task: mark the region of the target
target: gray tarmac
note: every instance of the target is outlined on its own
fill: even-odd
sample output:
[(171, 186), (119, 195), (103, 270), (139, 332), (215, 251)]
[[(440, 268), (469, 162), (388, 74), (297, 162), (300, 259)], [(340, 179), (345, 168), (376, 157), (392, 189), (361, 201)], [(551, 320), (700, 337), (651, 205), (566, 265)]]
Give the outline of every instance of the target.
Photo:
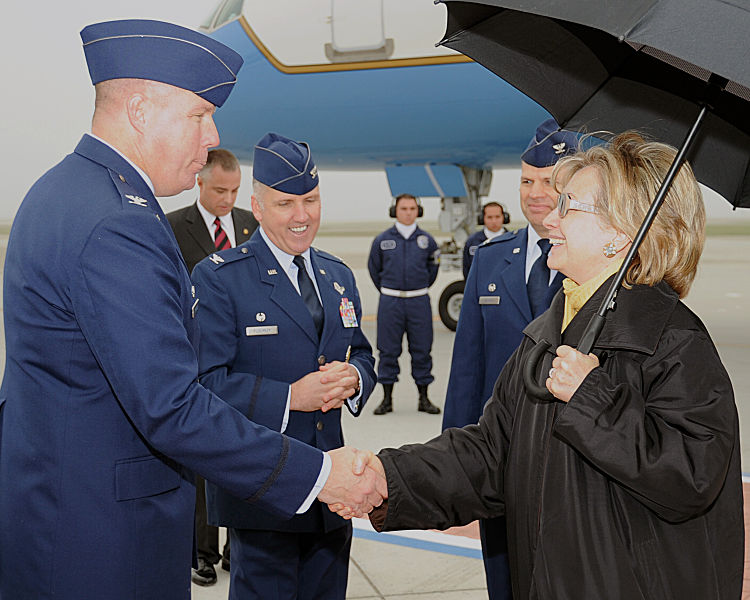
[[(360, 599), (401, 600), (427, 598), (443, 600), (486, 599), (484, 575), (474, 528), (468, 528), (464, 537), (434, 534), (426, 540), (418, 534), (407, 534), (403, 537), (379, 536), (368, 531), (366, 521), (355, 523), (355, 532), (350, 561), (350, 577), (347, 598)], [(706, 324), (733, 382), (740, 419), (741, 438), (750, 440), (750, 403), (747, 398), (750, 383), (750, 229), (744, 234), (708, 236), (697, 278), (685, 302)], [(394, 389), (394, 413), (377, 417), (371, 413), (382, 395), (377, 389), (360, 417), (354, 418), (344, 411), (344, 433), (347, 444), (373, 450), (431, 439), (440, 433), (441, 415), (429, 415), (417, 412), (417, 390), (410, 377), (408, 353), (405, 348), (400, 360), (402, 376)], [(339, 230), (322, 230), (314, 245), (342, 257), (355, 273), (363, 306), (363, 329), (374, 347), (378, 294), (367, 273), (366, 262), (374, 231), (363, 231), (353, 234)], [(433, 352), (435, 382), (430, 387), (430, 399), (442, 407), (449, 372), (454, 336), (437, 318), (433, 324), (435, 336)], [(219, 569), (217, 585), (204, 588), (193, 584), (193, 597), (197, 600), (227, 599), (229, 574)], [(435, 316), (440, 293), (445, 286), (461, 277), (460, 271), (441, 271), (430, 293)], [(750, 441), (742, 447), (743, 472), (750, 472)], [(4, 251), (7, 244), (7, 230), (0, 230), (0, 251), (4, 264)], [(0, 359), (5, 360), (4, 336), (1, 336)]]

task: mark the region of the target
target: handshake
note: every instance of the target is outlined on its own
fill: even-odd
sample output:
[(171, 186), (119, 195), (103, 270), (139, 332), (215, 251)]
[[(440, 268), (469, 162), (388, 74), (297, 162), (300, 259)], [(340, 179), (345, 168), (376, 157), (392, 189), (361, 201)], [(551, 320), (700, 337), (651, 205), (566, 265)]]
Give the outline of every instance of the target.
[(330, 474), (317, 499), (329, 505), (329, 509), (346, 519), (363, 516), (382, 503), (388, 496), (388, 492), (384, 469), (380, 459), (371, 452), (348, 447), (343, 447), (327, 452), (332, 462)]

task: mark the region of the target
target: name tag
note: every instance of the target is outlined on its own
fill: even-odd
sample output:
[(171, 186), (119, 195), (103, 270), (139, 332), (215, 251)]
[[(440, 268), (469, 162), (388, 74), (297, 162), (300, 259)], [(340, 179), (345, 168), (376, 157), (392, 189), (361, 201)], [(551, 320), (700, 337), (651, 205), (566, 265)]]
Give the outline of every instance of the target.
[(278, 325), (270, 325), (268, 326), (260, 326), (246, 327), (246, 336), (255, 336), (274, 335), (278, 334)]
[(477, 302), (481, 305), (500, 305), (500, 296), (480, 296)]

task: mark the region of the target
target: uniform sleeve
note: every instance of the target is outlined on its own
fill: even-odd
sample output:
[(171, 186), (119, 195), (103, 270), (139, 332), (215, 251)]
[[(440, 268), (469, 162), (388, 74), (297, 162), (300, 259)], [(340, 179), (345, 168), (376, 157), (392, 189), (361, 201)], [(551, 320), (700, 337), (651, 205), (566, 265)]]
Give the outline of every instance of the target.
[(382, 252), (380, 246), (380, 238), (376, 237), (372, 244), (368, 260), (368, 270), (372, 281), (376, 288), (380, 290), (381, 275), (382, 269)]
[(190, 318), (191, 293), (185, 294), (187, 276), (176, 246), (165, 233), (165, 224), (147, 209), (137, 214), (132, 211), (123, 211), (99, 224), (85, 245), (73, 270), (71, 295), (76, 316), (82, 331), (125, 415), (146, 441), (158, 451), (259, 507), (287, 517), (293, 515), (314, 485), (322, 464), (321, 452), (252, 422), (197, 382), (198, 359), (187, 333), (186, 320)]
[(350, 359), (350, 363), (358, 369), (361, 379), (361, 394), (358, 405), (357, 410), (353, 410), (347, 401), (345, 404), (354, 416), (359, 416), (367, 400), (372, 393), (376, 383), (376, 377), (374, 369), (375, 360), (372, 351), (372, 347), (361, 329), (362, 321), (362, 311), (360, 297), (356, 283), (352, 273), (352, 288), (354, 291), (354, 298), (353, 302), (359, 327), (355, 328), (352, 338), (352, 349)]
[(485, 376), (485, 367), (486, 359), (483, 355), (484, 341), (484, 330), (477, 292), (477, 268), (473, 268), (466, 281), (457, 330), (455, 335), (449, 380), (446, 395), (443, 420), (443, 429), (476, 423), (482, 411), (482, 407), (487, 398), (481, 398)]
[(463, 249), (463, 256), (462, 267), (464, 279), (467, 279), (469, 272), (473, 257), (470, 252), (471, 243), (472, 237), (469, 237), (466, 242)]
[(429, 236), (429, 254), (427, 267), (428, 271), (429, 279), (428, 287), (434, 283), (438, 275), (440, 260), (440, 251), (436, 241), (432, 236)]
[(199, 300), (198, 310), (196, 314), (200, 329), (199, 360), (200, 382), (248, 418), (259, 424), (277, 431), (281, 430), (289, 389), (289, 383), (276, 381), (249, 373), (233, 370), (234, 362), (239, 350), (240, 334), (234, 298), (219, 276), (219, 272), (212, 269), (212, 263), (205, 260), (195, 266), (192, 277)]
[(647, 507), (668, 521), (683, 521), (702, 513), (713, 503), (723, 484), (733, 450), (738, 441), (738, 423), (731, 383), (709, 338), (701, 332), (681, 330), (665, 332), (654, 355), (643, 362), (613, 359), (615, 372), (601, 367), (594, 369), (584, 381), (561, 413), (555, 424), (555, 434), (562, 437), (596, 467), (620, 484)]

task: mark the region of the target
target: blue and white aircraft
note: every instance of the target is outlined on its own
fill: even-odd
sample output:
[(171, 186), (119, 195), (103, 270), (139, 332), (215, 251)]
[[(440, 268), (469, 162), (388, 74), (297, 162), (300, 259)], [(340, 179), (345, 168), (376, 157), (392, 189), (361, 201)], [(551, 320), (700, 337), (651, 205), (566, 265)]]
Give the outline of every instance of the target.
[[(243, 164), (251, 164), (254, 143), (267, 131), (276, 131), (311, 143), (318, 166), (339, 170), (385, 170), (393, 197), (405, 191), (420, 197), (441, 197), (440, 227), (454, 238), (444, 249), (440, 262), (450, 268), (461, 267), (460, 245), (475, 230), (483, 196), (489, 193), (493, 167), (519, 166), (519, 157), (537, 125), (549, 116), (544, 109), (485, 68), (450, 49), (435, 46), (445, 28), (446, 10), (425, 0), (222, 0), (201, 28), (242, 55), (245, 62), (236, 88), (216, 118), (222, 137), (222, 145), (235, 153)], [(456, 317), (462, 293), (440, 301)], [(451, 327), (456, 320), (447, 315), (441, 310), (444, 322)]]

